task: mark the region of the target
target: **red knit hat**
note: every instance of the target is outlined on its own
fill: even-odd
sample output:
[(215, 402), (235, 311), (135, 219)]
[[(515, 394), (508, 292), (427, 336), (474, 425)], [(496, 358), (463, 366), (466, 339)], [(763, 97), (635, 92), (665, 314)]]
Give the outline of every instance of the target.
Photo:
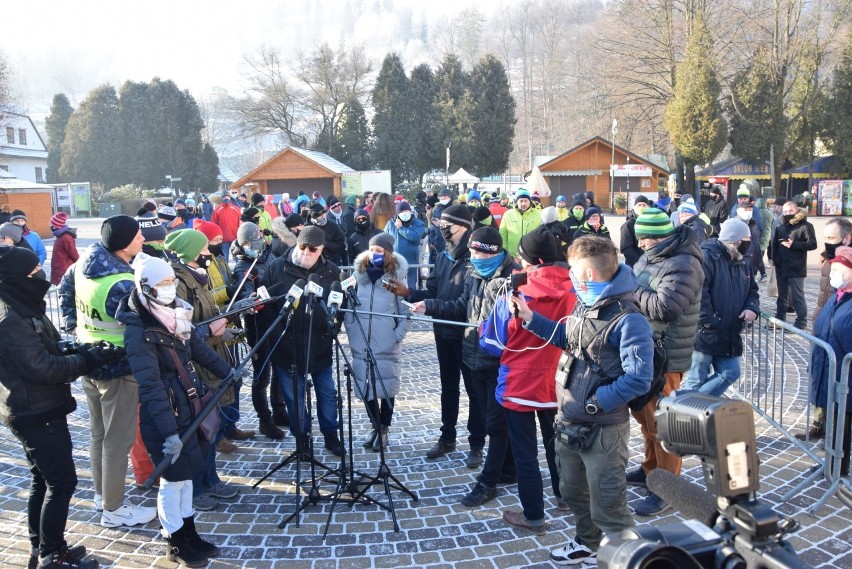
[(64, 212), (58, 212), (51, 217), (49, 223), (50, 227), (55, 229), (59, 229), (65, 227), (67, 222), (67, 214)]
[(219, 225), (215, 223), (196, 218), (194, 221), (194, 229), (201, 232), (207, 237), (209, 242), (218, 236), (223, 236), (223, 233)]

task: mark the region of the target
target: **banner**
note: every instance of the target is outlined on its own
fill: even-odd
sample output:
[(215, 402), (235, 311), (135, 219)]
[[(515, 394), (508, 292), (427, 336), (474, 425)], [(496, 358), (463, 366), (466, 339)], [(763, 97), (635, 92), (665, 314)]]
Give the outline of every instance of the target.
[(652, 168), (649, 166), (638, 164), (628, 164), (620, 165), (616, 164), (610, 166), (610, 177), (652, 177)]

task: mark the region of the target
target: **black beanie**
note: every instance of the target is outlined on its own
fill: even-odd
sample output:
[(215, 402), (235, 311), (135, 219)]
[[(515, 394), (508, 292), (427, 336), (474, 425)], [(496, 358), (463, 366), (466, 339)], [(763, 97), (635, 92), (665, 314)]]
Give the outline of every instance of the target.
[(285, 221), (285, 226), (290, 229), (292, 229), (301, 225), (304, 225), (304, 219), (300, 215), (296, 213), (291, 213), (293, 214), (288, 215)]
[(518, 255), (532, 265), (536, 265), (556, 262), (561, 260), (557, 244), (555, 238), (549, 231), (544, 228), (537, 228), (521, 238), (518, 248)]
[(255, 205), (263, 204), (265, 201), (264, 195), (260, 193), (255, 193), (252, 195), (251, 202), (254, 206)]
[(470, 236), (468, 244), (469, 249), (491, 254), (498, 253), (503, 250), (503, 241), (499, 231), (490, 226), (484, 226), (474, 231)]
[(241, 221), (254, 222), (256, 217), (258, 217), (260, 213), (258, 209), (254, 207), (246, 207), (248, 208), (243, 208), (240, 219)]
[(140, 230), (140, 226), (138, 221), (132, 217), (125, 215), (118, 215), (107, 218), (103, 223), (101, 229), (101, 237), (106, 249), (112, 252), (124, 249), (131, 244)]
[(35, 253), (29, 249), (23, 247), (5, 246), (0, 246), (0, 280), (6, 277), (27, 277), (39, 264), (39, 260)]
[(459, 204), (457, 205), (452, 205), (443, 210), (441, 214), (441, 220), (454, 224), (464, 226), (468, 228), (472, 228), (472, 218), (470, 210), (467, 206)]

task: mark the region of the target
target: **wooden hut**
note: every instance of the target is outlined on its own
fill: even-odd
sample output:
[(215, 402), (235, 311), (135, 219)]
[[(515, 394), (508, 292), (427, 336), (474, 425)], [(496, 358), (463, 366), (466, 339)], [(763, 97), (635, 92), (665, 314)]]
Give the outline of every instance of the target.
[(281, 194), (286, 192), (295, 198), (301, 190), (308, 196), (318, 190), (324, 197), (332, 193), (341, 196), (341, 180), (344, 173), (354, 172), (353, 169), (321, 152), (292, 147), (288, 147), (230, 185), (230, 189), (251, 189), (266, 194)]

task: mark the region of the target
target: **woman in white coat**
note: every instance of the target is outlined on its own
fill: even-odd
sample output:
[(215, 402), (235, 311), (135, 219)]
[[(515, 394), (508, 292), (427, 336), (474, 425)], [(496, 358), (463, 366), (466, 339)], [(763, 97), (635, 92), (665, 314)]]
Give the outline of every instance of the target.
[[(357, 314), (360, 328), (352, 313), (346, 313), (344, 321), (353, 360), (352, 364), (356, 385), (356, 395), (364, 401), (373, 429), (363, 446), (378, 452), (382, 447), (387, 448), (389, 427), (392, 421), (394, 400), (400, 389), (400, 365), (401, 343), (408, 330), (410, 322), (404, 319), (363, 314)], [(394, 238), (386, 233), (380, 233), (370, 240), (368, 249), (356, 257), (353, 263), (357, 287), (357, 295), (361, 305), (359, 310), (376, 313), (408, 315), (409, 311), (398, 298), (383, 286), (382, 279), (386, 274), (403, 282), (407, 274), (408, 264), (402, 256), (394, 252)], [(366, 345), (370, 347), (376, 366), (373, 370), (367, 360)], [(372, 382), (375, 375), (375, 390)]]

